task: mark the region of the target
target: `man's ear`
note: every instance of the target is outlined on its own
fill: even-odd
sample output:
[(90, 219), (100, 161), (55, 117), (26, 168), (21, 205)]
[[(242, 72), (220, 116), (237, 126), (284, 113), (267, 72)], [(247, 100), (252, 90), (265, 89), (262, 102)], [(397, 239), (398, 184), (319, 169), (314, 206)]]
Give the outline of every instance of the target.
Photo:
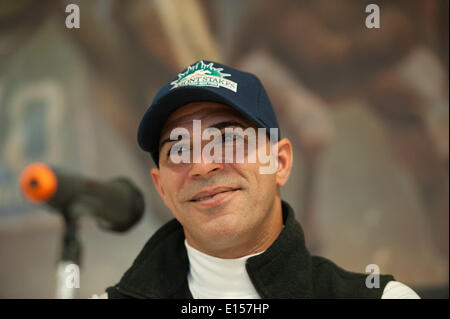
[(150, 172), (152, 177), (153, 182), (158, 193), (163, 200), (164, 202), (165, 200), (165, 194), (163, 188), (161, 184), (161, 180), (160, 171), (158, 168), (152, 168)]
[(278, 165), (276, 173), (276, 181), (278, 186), (283, 186), (287, 181), (290, 174), (293, 163), (293, 151), (291, 142), (286, 138), (282, 138), (278, 143)]

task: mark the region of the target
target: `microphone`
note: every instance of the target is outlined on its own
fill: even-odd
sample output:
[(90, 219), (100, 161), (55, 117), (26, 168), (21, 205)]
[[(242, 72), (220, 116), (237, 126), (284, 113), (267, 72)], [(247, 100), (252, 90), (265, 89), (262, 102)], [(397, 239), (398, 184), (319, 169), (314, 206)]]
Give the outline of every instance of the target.
[(42, 163), (32, 163), (23, 170), (19, 178), (20, 187), (26, 198), (33, 202), (45, 203), (59, 211), (63, 214), (89, 215), (95, 218), (99, 227), (111, 231), (123, 232), (135, 225), (142, 217), (145, 205), (143, 195), (133, 183), (124, 177), (115, 178), (107, 182), (99, 182), (79, 176), (67, 174), (52, 168)]

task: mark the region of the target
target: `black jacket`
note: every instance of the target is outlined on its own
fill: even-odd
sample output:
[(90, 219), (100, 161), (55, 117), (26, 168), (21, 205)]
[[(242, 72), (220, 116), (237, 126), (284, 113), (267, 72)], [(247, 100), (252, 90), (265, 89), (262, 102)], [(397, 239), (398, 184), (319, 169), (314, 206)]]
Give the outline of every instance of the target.
[[(303, 230), (295, 218), (293, 210), (284, 200), (282, 204), (284, 227), (281, 233), (271, 246), (263, 253), (248, 259), (246, 266), (247, 271), (256, 290), (262, 298), (381, 298), (385, 285), (394, 278), (390, 275), (380, 275), (379, 288), (366, 288), (366, 282), (367, 274), (354, 273), (342, 269), (326, 258), (310, 255), (305, 246)], [(158, 230), (148, 241), (132, 265), (126, 272), (118, 284), (106, 289), (109, 298), (193, 298), (189, 290), (187, 278), (189, 267), (189, 262), (184, 244), (185, 236), (181, 225), (177, 220), (173, 219)]]

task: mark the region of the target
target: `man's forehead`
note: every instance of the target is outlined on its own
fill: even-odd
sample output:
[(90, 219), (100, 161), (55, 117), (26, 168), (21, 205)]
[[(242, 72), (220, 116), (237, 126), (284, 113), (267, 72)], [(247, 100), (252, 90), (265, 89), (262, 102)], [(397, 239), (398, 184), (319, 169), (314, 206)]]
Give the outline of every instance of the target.
[(236, 120), (246, 126), (251, 126), (252, 124), (242, 115), (231, 107), (223, 104), (210, 102), (193, 102), (181, 107), (173, 113), (172, 113), (163, 126), (161, 133), (161, 138), (168, 134), (173, 128), (192, 125), (193, 120), (211, 121), (224, 120)]

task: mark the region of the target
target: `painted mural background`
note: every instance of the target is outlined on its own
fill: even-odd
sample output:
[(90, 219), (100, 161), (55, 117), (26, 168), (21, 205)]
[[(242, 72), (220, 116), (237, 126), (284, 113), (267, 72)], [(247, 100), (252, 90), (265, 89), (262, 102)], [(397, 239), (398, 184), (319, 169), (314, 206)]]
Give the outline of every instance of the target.
[[(448, 195), (449, 189), (448, 166), (448, 1), (297, 1), (181, 0), (147, 1), (141, 0), (49, 1), (7, 0), (0, 3), (0, 298), (53, 298), (62, 224), (58, 215), (41, 206), (27, 203), (19, 190), (17, 179), (22, 169), (31, 162), (40, 161), (99, 180), (125, 175), (132, 179), (146, 195), (146, 211), (143, 220), (129, 232), (122, 234), (101, 231), (91, 219), (83, 219), (80, 236), (83, 248), (79, 297), (86, 298), (117, 282), (148, 239), (171, 215), (155, 192), (149, 173), (153, 164), (149, 155), (139, 150), (136, 140), (137, 125), (157, 90), (186, 66), (201, 58), (232, 65), (257, 74), (265, 85), (277, 112), (283, 134), (294, 143), (294, 168), (287, 185), (282, 188), (282, 195), (294, 208), (306, 234), (307, 245), (313, 253), (327, 257), (348, 270), (364, 272), (367, 264), (378, 264), (382, 273), (390, 273), (426, 297), (448, 297)], [(370, 29), (365, 26), (366, 6), (374, 2), (380, 7), (380, 29)], [(65, 8), (71, 2), (80, 7), (80, 29), (67, 29)]]

